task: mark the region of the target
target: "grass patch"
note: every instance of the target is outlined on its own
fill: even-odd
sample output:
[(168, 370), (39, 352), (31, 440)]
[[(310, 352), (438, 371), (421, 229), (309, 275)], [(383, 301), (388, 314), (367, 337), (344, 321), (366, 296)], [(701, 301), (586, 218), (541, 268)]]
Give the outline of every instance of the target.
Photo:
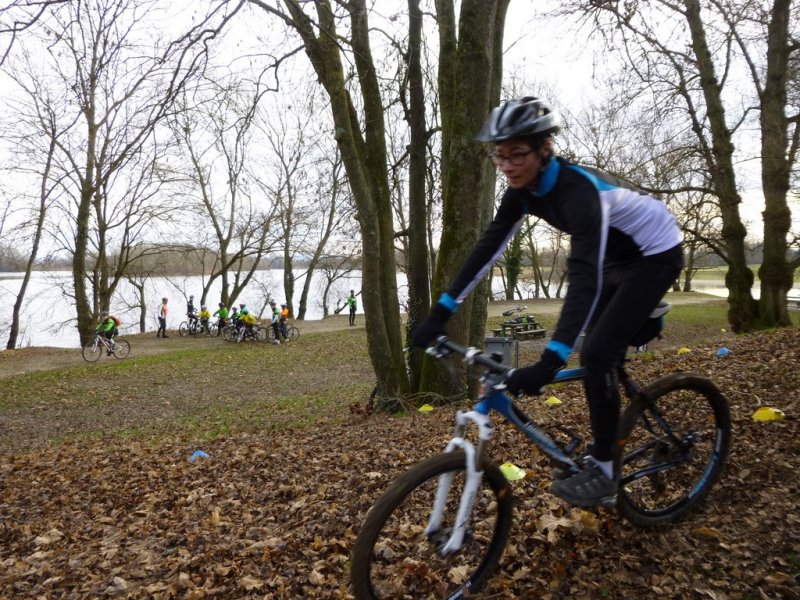
[(667, 328), (670, 322), (678, 322), (689, 325), (703, 325), (713, 327), (725, 328), (728, 324), (727, 317), (728, 305), (726, 300), (715, 301), (695, 304), (681, 304), (673, 305), (666, 317)]
[[(694, 279), (703, 280), (723, 281), (728, 271), (728, 265), (698, 269), (693, 276)], [(759, 282), (758, 271), (761, 265), (755, 264), (753, 265), (747, 265), (754, 277), (754, 281)], [(794, 273), (794, 283), (800, 283), (800, 269), (796, 269)]]
[(38, 442), (59, 443), (69, 440), (92, 440), (109, 438), (158, 439), (171, 438), (211, 439), (234, 432), (311, 426), (320, 419), (337, 420), (349, 416), (348, 403), (365, 400), (374, 384), (363, 328), (308, 335), (297, 342), (278, 346), (251, 343), (233, 344), (222, 341), (210, 347), (197, 347), (118, 361), (47, 371), (41, 371), (0, 379), (0, 416), (15, 436), (5, 436), (4, 444), (28, 446)]

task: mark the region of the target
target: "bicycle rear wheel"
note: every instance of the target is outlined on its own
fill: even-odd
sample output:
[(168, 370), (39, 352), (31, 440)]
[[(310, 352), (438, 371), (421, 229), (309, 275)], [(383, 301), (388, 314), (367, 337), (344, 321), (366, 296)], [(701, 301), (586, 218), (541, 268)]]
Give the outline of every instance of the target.
[[(482, 466), (484, 473), (476, 496), (462, 549), (443, 558), (437, 550), (448, 540), (463, 489), (465, 458), (463, 451), (437, 455), (419, 464), (397, 479), (370, 510), (358, 534), (352, 559), (351, 574), (354, 595), (358, 600), (378, 598), (451, 598), (460, 591), (474, 593), (482, 587), (502, 555), (512, 522), (513, 496), (508, 482), (494, 463), (484, 459)], [(445, 506), (442, 528), (428, 537), (424, 533), (434, 502), (439, 476), (452, 473), (453, 481)]]
[(299, 337), (300, 333), (299, 329), (295, 326), (290, 323), (287, 327), (287, 339), (291, 341), (296, 341)]
[(180, 336), (184, 337), (188, 335), (189, 335), (190, 331), (188, 322), (182, 322), (179, 327), (178, 331)]
[(88, 344), (82, 348), (82, 357), (88, 362), (94, 362), (98, 360), (102, 354), (103, 349), (101, 344), (98, 339), (93, 342)]
[(714, 383), (706, 378), (689, 373), (674, 373), (659, 379), (646, 387), (641, 396), (633, 401), (622, 416), (619, 435), (621, 441), (614, 469), (620, 474), (618, 509), (623, 516), (636, 525), (648, 527), (679, 519), (701, 503), (719, 477), (727, 455), (731, 432), (730, 414), (726, 399)]
[(232, 342), (236, 341), (238, 334), (236, 327), (232, 325), (228, 325), (223, 328), (222, 332), (222, 336), (225, 341)]

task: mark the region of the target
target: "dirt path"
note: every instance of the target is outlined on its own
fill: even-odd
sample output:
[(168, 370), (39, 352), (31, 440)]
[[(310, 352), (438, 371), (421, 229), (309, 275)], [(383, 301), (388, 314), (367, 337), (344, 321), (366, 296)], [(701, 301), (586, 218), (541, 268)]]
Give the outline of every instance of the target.
[[(0, 352), (0, 379), (31, 372), (86, 365), (78, 348), (32, 347)], [(131, 356), (146, 356), (183, 349), (188, 343), (195, 347), (203, 348), (221, 344), (223, 340), (200, 337), (196, 338), (181, 338), (176, 331), (169, 331), (167, 340), (156, 338), (154, 332), (136, 335), (128, 335), (122, 336), (131, 343)], [(489, 317), (500, 316), (503, 311), (516, 306), (527, 306), (526, 312), (541, 315), (553, 315), (558, 313), (563, 303), (561, 299), (537, 299), (513, 302), (503, 301), (494, 302), (489, 305)], [(301, 331), (301, 335), (312, 333), (348, 329), (348, 315), (334, 315), (324, 319), (295, 322)], [(691, 296), (679, 295), (669, 299), (672, 304), (681, 304), (713, 301), (719, 298), (703, 295)], [(356, 327), (364, 327), (364, 316), (358, 314)], [(109, 360), (104, 356), (99, 360)]]
[[(0, 378), (4, 378), (37, 371), (48, 370), (86, 365), (78, 348), (31, 347), (0, 352)], [(131, 343), (131, 356), (148, 356), (183, 349), (189, 344), (197, 348), (211, 347), (224, 343), (222, 339), (201, 337), (181, 337), (176, 330), (169, 330), (167, 339), (156, 338), (154, 331), (136, 335), (126, 335), (120, 336)], [(348, 327), (348, 316), (333, 316), (322, 320), (295, 322), (303, 334), (345, 329)], [(363, 317), (359, 316), (360, 323), (363, 328)], [(111, 360), (103, 356), (100, 360)]]

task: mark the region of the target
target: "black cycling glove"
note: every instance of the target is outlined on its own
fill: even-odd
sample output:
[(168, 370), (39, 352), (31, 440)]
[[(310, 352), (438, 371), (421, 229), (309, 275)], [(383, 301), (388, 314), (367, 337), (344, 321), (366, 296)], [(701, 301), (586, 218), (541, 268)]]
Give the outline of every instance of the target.
[(440, 303), (436, 303), (428, 317), (415, 328), (413, 336), (413, 343), (417, 346), (426, 348), (438, 337), (446, 334), (445, 326), (452, 314), (450, 310)]
[(517, 396), (524, 394), (535, 395), (541, 394), (545, 386), (552, 382), (558, 370), (563, 367), (565, 363), (554, 351), (546, 349), (543, 353), (539, 362), (531, 366), (515, 370), (506, 382), (507, 389), (514, 395)]

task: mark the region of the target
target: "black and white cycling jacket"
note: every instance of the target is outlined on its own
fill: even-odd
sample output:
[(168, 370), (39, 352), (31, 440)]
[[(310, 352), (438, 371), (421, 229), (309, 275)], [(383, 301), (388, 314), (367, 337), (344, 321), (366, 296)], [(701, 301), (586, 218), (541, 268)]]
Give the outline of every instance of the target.
[(512, 238), (522, 225), (527, 214), (534, 215), (571, 236), (571, 250), (568, 262), (568, 291), (559, 321), (549, 346), (563, 357), (568, 355), (576, 339), (592, 318), (603, 285), (603, 268), (641, 257), (655, 255), (674, 248), (682, 242), (681, 232), (673, 215), (662, 202), (624, 181), (590, 168), (578, 166), (560, 158), (553, 158), (539, 178), (536, 189), (508, 189), (503, 196), (495, 217), (471, 253), (451, 286), (439, 301), (452, 311), (486, 275), (494, 262), (504, 251)]

